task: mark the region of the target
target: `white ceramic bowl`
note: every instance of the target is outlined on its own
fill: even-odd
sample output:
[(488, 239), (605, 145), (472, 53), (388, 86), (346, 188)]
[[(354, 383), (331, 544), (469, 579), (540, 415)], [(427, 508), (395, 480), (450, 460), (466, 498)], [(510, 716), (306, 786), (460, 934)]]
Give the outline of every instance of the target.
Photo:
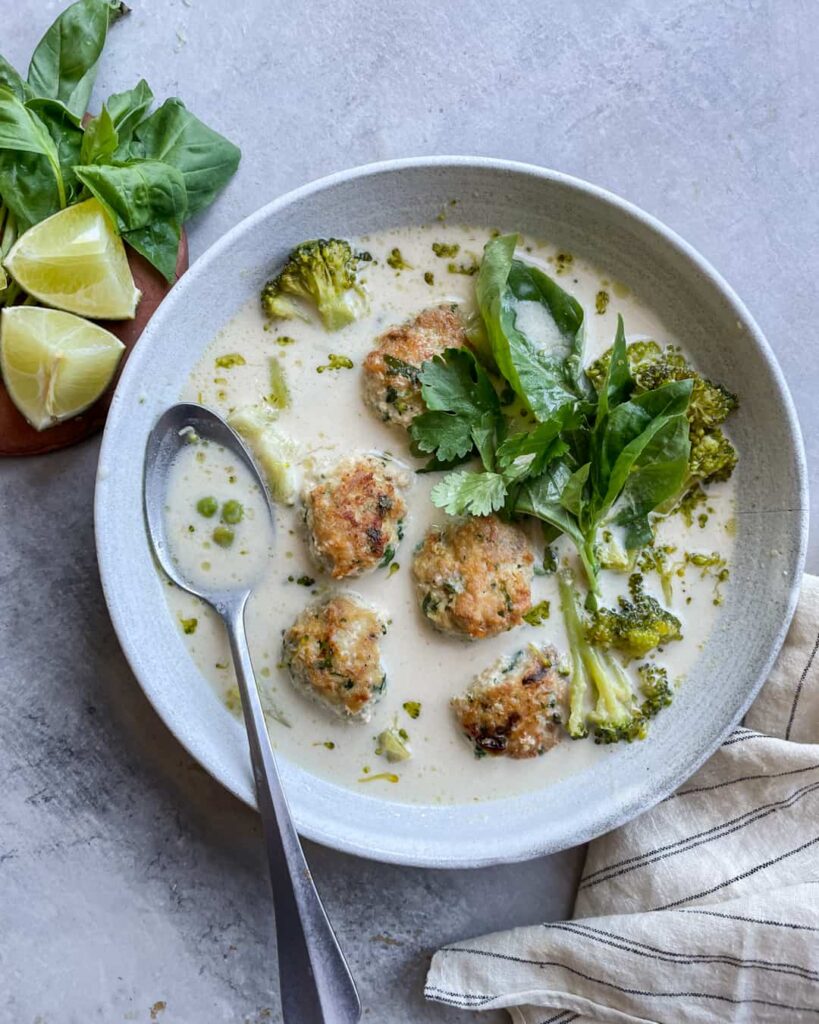
[(743, 304), (706, 261), (669, 229), (625, 201), (577, 179), (535, 167), (487, 159), (447, 157), (396, 161), (355, 169), (315, 182), (277, 199), (238, 225), (196, 262), (155, 314), (125, 369), (111, 406), (101, 451), (95, 506), (97, 547), (102, 580), (112, 619), (131, 667), (155, 709), (184, 746), (211, 774), (247, 804), (255, 802), (244, 728), (228, 714), (190, 658), (167, 608), (145, 535), (141, 498), (143, 454), (147, 433), (160, 412), (175, 401), (203, 348), (249, 297), (257, 294), (271, 266), (305, 237), (356, 236), (399, 225), (429, 222), (451, 198), (459, 199), (459, 219), (543, 237), (586, 257), (647, 299), (685, 342), (701, 370), (732, 385), (743, 403), (730, 428), (742, 455), (737, 472), (739, 525), (732, 576), (718, 624), (674, 704), (654, 722), (649, 740), (624, 747), (595, 767), (534, 793), (482, 804), (448, 807), (398, 804), (335, 786), (284, 762), (284, 780), (299, 831), (317, 842), (367, 857), (408, 864), (440, 867), (480, 865), (526, 858), (579, 844), (633, 817), (664, 797), (690, 775), (739, 721), (771, 668), (792, 615), (802, 570), (807, 529), (807, 500), (803, 448), (794, 410), (781, 372), (762, 334)]

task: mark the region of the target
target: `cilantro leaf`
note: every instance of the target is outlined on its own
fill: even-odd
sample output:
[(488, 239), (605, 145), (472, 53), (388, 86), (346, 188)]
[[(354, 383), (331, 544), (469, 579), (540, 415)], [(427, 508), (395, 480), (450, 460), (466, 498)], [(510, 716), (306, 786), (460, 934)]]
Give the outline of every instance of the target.
[(457, 471), (448, 475), (432, 489), (431, 498), (434, 505), (445, 510), (450, 515), (469, 514), (479, 516), (488, 515), (502, 508), (506, 497), (506, 484), (502, 475), (491, 472), (481, 472)]
[(459, 413), (475, 418), (488, 411), (499, 411), (500, 406), (496, 392), (487, 374), (468, 349), (449, 349), (423, 364), (420, 375), (423, 399), (428, 409)]
[(494, 470), (495, 446), (495, 441), (498, 423), (497, 413), (491, 411), (487, 411), (471, 424), (471, 435), (485, 468), (489, 470)]
[(470, 420), (467, 416), (455, 415), (442, 411), (428, 411), (414, 418), (411, 428), (411, 434), (418, 449), (425, 453), (435, 453), (436, 458), (442, 462), (447, 462), (467, 456), (473, 447), (473, 440)]
[(428, 410), (415, 418), (409, 429), (417, 451), (433, 454), (436, 461), (445, 463), (464, 458), (476, 447), (486, 468), (493, 469), (495, 438), (501, 415), (499, 399), (490, 378), (471, 353), (464, 349), (448, 349), (442, 354), (424, 363), (420, 371), (422, 395)]
[(506, 438), (498, 448), (496, 455), (498, 467), (509, 481), (521, 481), (530, 477), (538, 476), (551, 462), (567, 453), (569, 446), (561, 437), (561, 433), (567, 426), (571, 427), (576, 426), (571, 409), (567, 406), (528, 432), (513, 434)]

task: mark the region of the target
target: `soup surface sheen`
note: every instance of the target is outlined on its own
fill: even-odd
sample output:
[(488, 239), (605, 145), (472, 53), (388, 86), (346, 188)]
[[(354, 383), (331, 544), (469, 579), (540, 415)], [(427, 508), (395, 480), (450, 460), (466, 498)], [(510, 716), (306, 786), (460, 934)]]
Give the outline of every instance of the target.
[[(369, 576), (334, 583), (313, 564), (306, 545), (300, 505), (275, 507), (275, 538), (268, 552), (266, 539), (259, 542), (267, 564), (245, 615), (250, 646), (273, 743), (279, 754), (318, 776), (378, 798), (428, 804), (489, 800), (538, 789), (613, 754), (615, 749), (566, 738), (545, 756), (516, 761), (501, 757), (477, 757), (457, 729), (448, 701), (498, 658), (531, 643), (553, 643), (561, 653), (567, 649), (554, 576), (534, 576), (532, 602), (551, 601), (549, 620), (469, 644), (435, 632), (418, 610), (411, 572), (412, 553), (430, 525), (448, 518), (428, 500), (439, 474), (414, 474), (403, 540), (396, 554), (397, 570), (379, 569)], [(410, 456), (405, 432), (380, 422), (362, 403), (361, 363), (380, 333), (431, 306), (456, 302), (465, 316), (474, 310), (474, 276), (447, 270), (451, 259), (435, 257), (431, 242), (459, 243), (457, 266), (479, 260), (490, 231), (447, 224), (415, 228), (401, 228), (356, 240), (376, 258), (363, 275), (372, 302), (369, 315), (336, 333), (327, 333), (317, 321), (284, 320), (267, 331), (257, 300), (249, 303), (204, 351), (180, 398), (204, 404), (225, 416), (270, 394), (270, 358), (275, 355), (284, 371), (291, 401), (276, 425), (298, 445), (298, 460), (309, 469), (326, 468), (354, 451), (385, 451), (414, 469), (422, 465)], [(297, 693), (280, 664), (282, 633), (308, 603), (333, 590), (350, 591), (384, 612), (391, 622), (381, 647), (389, 683), (369, 723), (343, 722)], [(206, 453), (207, 481), (189, 465), (179, 468), (170, 496), (169, 526), (181, 539), (189, 564), (231, 574), (230, 560), (242, 559), (255, 523), (265, 521), (259, 494), (231, 470), (223, 452)], [(583, 304), (586, 316), (586, 359), (590, 361), (612, 344), (618, 312), (623, 315), (629, 340), (650, 337), (663, 344), (682, 344), (664, 326), (661, 313), (613, 279), (577, 257), (566, 259), (551, 245), (524, 239), (521, 257), (540, 265)], [(169, 586), (167, 600), (193, 659), (230, 711), (241, 714), (226, 638), (218, 618), (197, 600)], [(672, 610), (682, 621), (685, 641), (669, 645), (660, 658), (681, 686), (718, 614), (714, 579), (690, 566), (682, 579), (675, 579)], [(728, 559), (734, 527), (732, 486), (724, 483), (710, 488), (704, 520), (687, 525), (679, 514), (657, 522), (658, 543), (674, 544), (680, 552), (718, 552)], [(205, 519), (195, 509), (204, 491), (221, 503), (232, 498), (246, 509), (231, 548), (215, 551), (211, 535), (221, 516)], [(376, 735), (394, 723), (407, 731), (413, 758), (393, 765), (376, 754)], [(604, 571), (602, 583), (606, 604), (626, 590), (627, 576)], [(397, 246), (409, 268), (398, 272), (386, 264), (386, 256)], [(572, 545), (561, 539), (554, 547), (559, 560), (573, 561)], [(537, 523), (529, 533), (537, 562), (544, 548)], [(331, 353), (353, 361), (352, 368), (329, 369)], [(646, 589), (662, 600), (658, 578), (646, 576)], [(402, 705), (418, 701), (421, 713), (413, 720)], [(526, 329), (537, 335), (535, 314)], [(212, 547), (197, 550), (196, 539)]]

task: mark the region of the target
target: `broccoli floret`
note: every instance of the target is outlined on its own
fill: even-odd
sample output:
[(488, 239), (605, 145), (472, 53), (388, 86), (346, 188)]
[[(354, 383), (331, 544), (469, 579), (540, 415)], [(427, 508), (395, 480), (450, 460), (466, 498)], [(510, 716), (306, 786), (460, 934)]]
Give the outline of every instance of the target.
[(377, 738), (376, 754), (386, 757), (389, 762), (394, 763), (409, 759), (412, 755), (408, 742), (409, 738), (407, 731), (395, 724), (383, 730)]
[[(692, 379), (693, 385), (688, 414), (693, 428), (710, 428), (720, 426), (738, 406), (738, 397), (721, 385), (708, 380), (691, 367), (679, 350), (672, 346), (662, 349), (654, 340), (630, 342), (626, 348), (630, 369), (638, 392), (654, 390), (673, 381)], [(587, 368), (586, 373), (596, 390), (600, 389), (607, 374), (611, 353), (611, 348)]]
[(633, 658), (644, 657), (648, 652), (662, 644), (682, 639), (681, 623), (672, 613), (662, 607), (656, 599), (644, 592), (642, 574), (636, 573), (629, 578), (630, 600), (620, 595), (617, 609), (600, 608), (593, 613), (587, 631), (589, 642), (603, 648), (613, 647)]
[(688, 469), (689, 482), (686, 487), (686, 491), (697, 483), (723, 481), (730, 478), (738, 461), (736, 450), (720, 428), (716, 427), (710, 430), (695, 431), (691, 435), (691, 450)]
[(666, 668), (652, 663), (646, 663), (638, 667), (637, 671), (640, 678), (640, 688), (644, 698), (641, 707), (641, 712), (644, 718), (649, 719), (655, 717), (661, 709), (670, 705), (673, 697)]
[(610, 529), (604, 529), (601, 534), (601, 538), (594, 548), (597, 561), (602, 568), (618, 572), (631, 572), (634, 567), (635, 552), (627, 550), (619, 541)]
[[(673, 381), (692, 379), (693, 385), (688, 410), (688, 414), (692, 430), (708, 430), (721, 425), (738, 406), (737, 396), (730, 392), (722, 385), (711, 382), (689, 366), (684, 357), (675, 349), (668, 347), (665, 351), (652, 356), (645, 352), (642, 360), (632, 367), (632, 373), (638, 391), (654, 390)], [(631, 352), (628, 359), (632, 365)]]
[(293, 250), (279, 275), (266, 283), (261, 295), (262, 309), (270, 319), (308, 318), (296, 298), (315, 304), (324, 326), (329, 330), (338, 330), (361, 316), (367, 307), (366, 295), (357, 277), (358, 263), (372, 259), (368, 253), (355, 253), (347, 241), (336, 239), (319, 239), (302, 243)]
[[(738, 397), (724, 387), (705, 378), (689, 365), (683, 355), (672, 346), (662, 349), (656, 342), (648, 340), (629, 343), (627, 353), (636, 393), (654, 390), (673, 381), (688, 379), (694, 381), (687, 411), (691, 446), (687, 477), (678, 495), (665, 503), (658, 511), (670, 512), (690, 490), (699, 484), (727, 480), (733, 472), (738, 460), (736, 450), (720, 428), (731, 413), (738, 408)], [(585, 373), (597, 391), (601, 388), (606, 377), (611, 354), (611, 348), (588, 367)]]
[(673, 596), (673, 577), (682, 575), (684, 570), (684, 563), (674, 562), (671, 557), (677, 550), (674, 545), (658, 545), (652, 543), (642, 551), (638, 561), (638, 568), (643, 575), (653, 571), (657, 574), (660, 580), (665, 601), (670, 604)]
[[(653, 340), (629, 342), (627, 346), (627, 355), (633, 378), (634, 377), (636, 369), (647, 362), (661, 358), (663, 349)], [(610, 348), (585, 368), (585, 374), (595, 389), (599, 393), (607, 377), (612, 348)]]
[[(596, 742), (606, 744), (623, 740), (630, 742), (646, 735), (646, 719), (637, 703), (630, 681), (622, 665), (609, 651), (597, 648), (590, 640), (572, 575), (567, 569), (558, 574), (561, 607), (569, 640), (572, 663), (569, 696), (570, 713), (566, 728), (572, 738), (584, 738), (592, 727)], [(593, 710), (587, 714), (585, 704), (591, 686), (594, 703)]]

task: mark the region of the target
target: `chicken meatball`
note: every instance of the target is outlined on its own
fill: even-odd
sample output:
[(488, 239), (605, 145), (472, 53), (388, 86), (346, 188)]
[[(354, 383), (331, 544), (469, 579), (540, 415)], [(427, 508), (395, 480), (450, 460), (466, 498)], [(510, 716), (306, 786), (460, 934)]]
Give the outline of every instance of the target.
[(368, 454), (360, 454), (341, 461), (304, 495), (305, 517), (310, 549), (318, 565), (336, 579), (361, 575), (392, 561), (401, 539), (406, 507), (402, 492), (410, 483), (407, 472), (388, 459)]
[(566, 680), (556, 671), (557, 653), (552, 647), (540, 649), (533, 645), (509, 657), (502, 658), (476, 678), (465, 694), (452, 699), (451, 704), (462, 731), (473, 744), (477, 755), (505, 756), (517, 759), (534, 757), (545, 753), (560, 741), (560, 727), (565, 711), (567, 688)]
[(306, 608), (283, 635), (283, 660), (297, 689), (341, 717), (367, 722), (370, 718), (373, 706), (382, 694), (386, 685), (386, 675), (381, 663), (379, 641), (387, 629), (377, 613), (350, 595), (338, 594)]
[(415, 553), (413, 567), (421, 609), (434, 626), (445, 632), (476, 639), (493, 636), (520, 625), (531, 606), (531, 585), (533, 574), (533, 556), (525, 534), (516, 526), (502, 522), (495, 516), (470, 518), (443, 528), (433, 526)]
[(408, 428), (413, 418), (424, 410), (418, 373), (424, 362), (450, 348), (461, 348), (468, 343), (461, 319), (450, 306), (425, 309), (412, 320), (400, 326), (390, 328), (377, 339), (376, 348), (368, 354), (364, 362), (364, 399), (368, 407), (382, 420)]

